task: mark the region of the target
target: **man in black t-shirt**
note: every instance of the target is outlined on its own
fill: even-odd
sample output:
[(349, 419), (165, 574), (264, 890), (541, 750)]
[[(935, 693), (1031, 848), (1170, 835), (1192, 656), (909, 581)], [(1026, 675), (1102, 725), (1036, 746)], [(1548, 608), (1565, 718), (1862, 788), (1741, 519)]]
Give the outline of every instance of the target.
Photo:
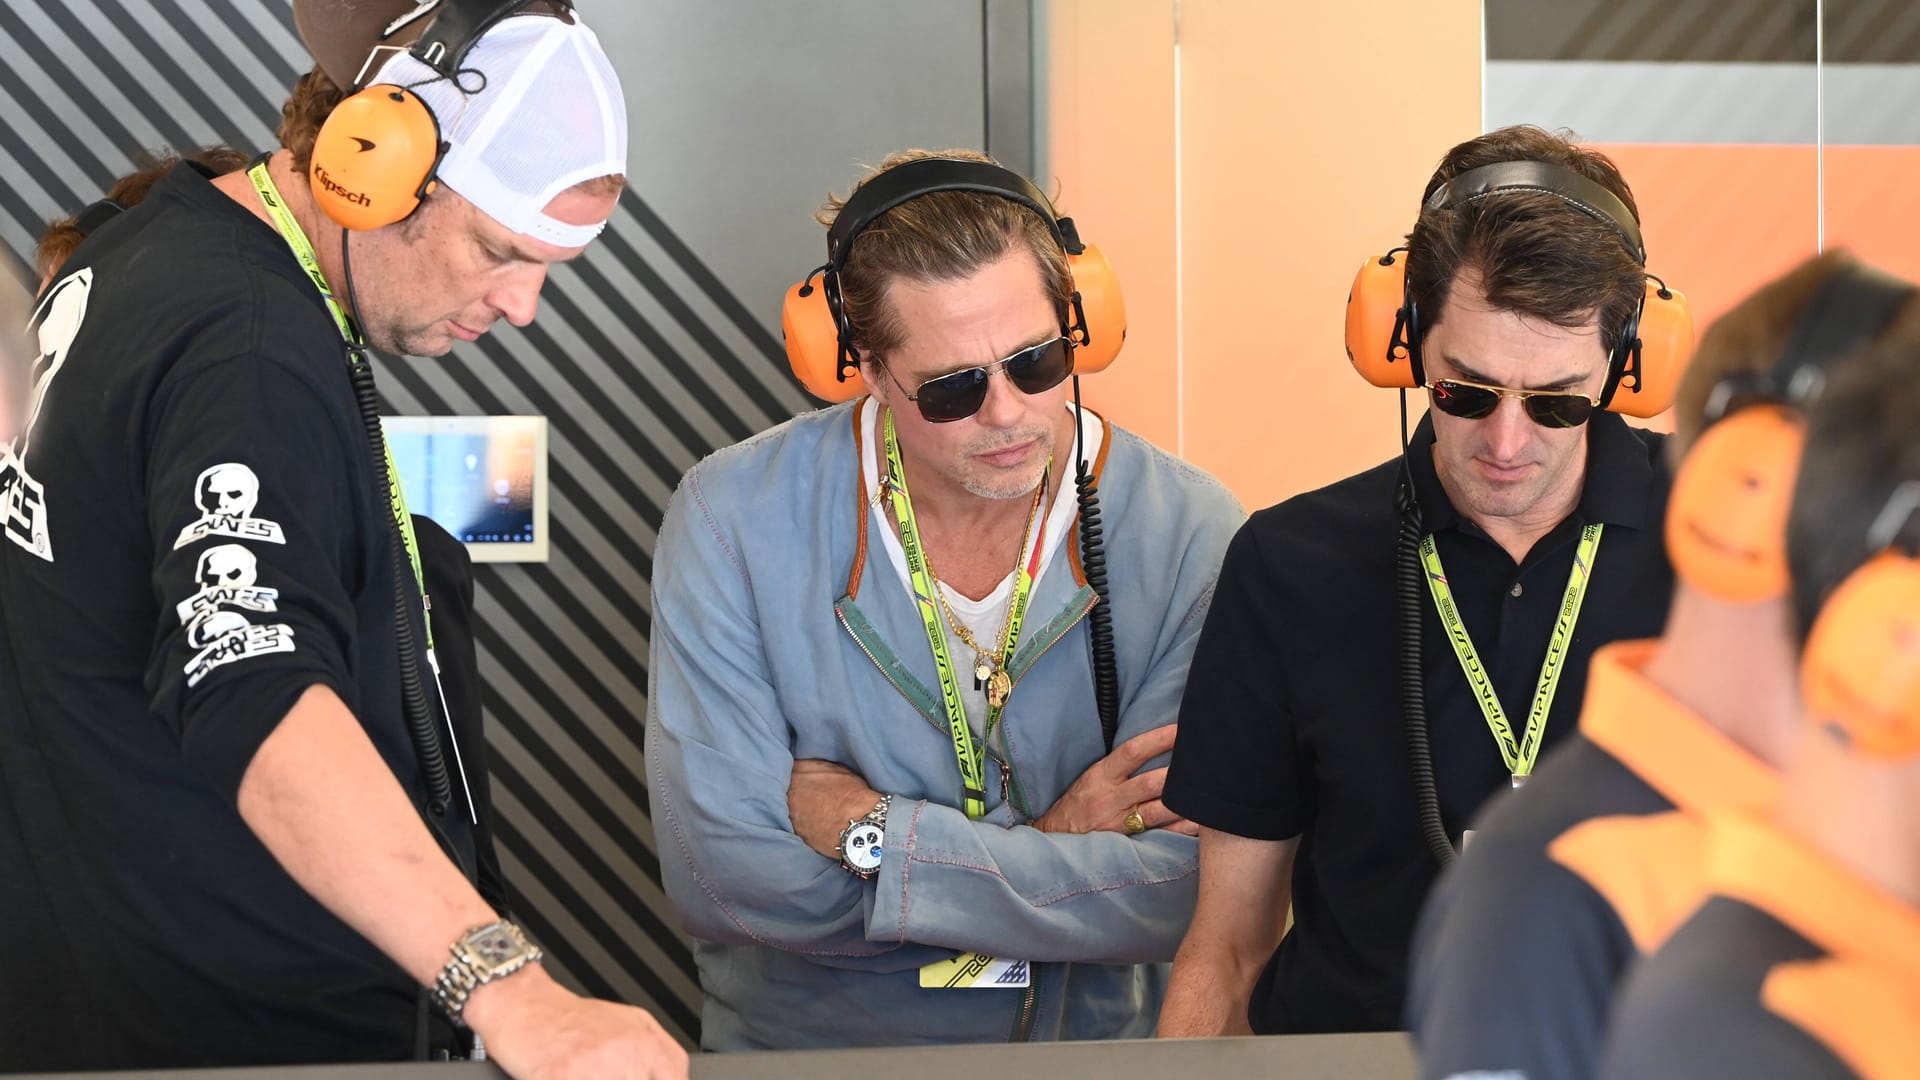
[[(0, 865), (0, 1069), (63, 1069), (403, 1059), (452, 1043), (446, 1019), (470, 1024), (509, 1072), (545, 1076), (685, 1076), (685, 1056), (644, 1012), (576, 997), (542, 971), (538, 951), (475, 890), (474, 822), (482, 803), (436, 693), (410, 520), (386, 473), (361, 342), (389, 351), (435, 356), (502, 319), (531, 320), (547, 265), (580, 253), (612, 212), (624, 167), (624, 116), (618, 84), (593, 35), (569, 15), (515, 13), (491, 22), (496, 4), (453, 3), (390, 27), (412, 4), (297, 2), (294, 13), (322, 62), (287, 102), (282, 150), (251, 170), (213, 179), (177, 168), (140, 205), (94, 230), (42, 293), (32, 320), (24, 426), (0, 447)], [(440, 119), (439, 187), (393, 222), (357, 220), (352, 212), (421, 183), (309, 168), (317, 134), (384, 30), (429, 44), (377, 54), (371, 81), (397, 84)], [(373, 150), (393, 132), (343, 108), (351, 129), (331, 134)], [(497, 135), (530, 110), (563, 147)], [(422, 1024), (421, 995), (429, 988), (445, 1019)], [(409, 638), (420, 656), (413, 676), (401, 654)]]
[[(1201, 826), (1201, 883), (1196, 915), (1178, 955), (1158, 1031), (1164, 1036), (1388, 1030), (1400, 1026), (1410, 934), (1423, 897), (1484, 801), (1529, 776), (1538, 751), (1573, 731), (1590, 655), (1602, 643), (1658, 633), (1672, 584), (1660, 533), (1668, 480), (1659, 437), (1632, 429), (1605, 408), (1651, 415), (1670, 380), (1637, 361), (1642, 304), (1671, 302), (1649, 292), (1632, 193), (1610, 160), (1536, 128), (1504, 128), (1453, 148), (1432, 178), (1398, 273), (1384, 322), (1408, 340), (1391, 355), (1406, 384), (1426, 387), (1432, 408), (1412, 436), (1407, 456), (1255, 514), (1232, 543), (1191, 670), (1164, 802)], [(1402, 686), (1408, 639), (1420, 641), (1415, 687)], [(1425, 722), (1408, 724), (1406, 690), (1424, 708)], [(1433, 797), (1423, 810), (1415, 776), (1426, 769)], [(1370, 379), (1385, 357), (1353, 355)], [(1409, 752), (1412, 733), (1430, 737), (1431, 753)], [(1289, 900), (1295, 923), (1282, 937)]]

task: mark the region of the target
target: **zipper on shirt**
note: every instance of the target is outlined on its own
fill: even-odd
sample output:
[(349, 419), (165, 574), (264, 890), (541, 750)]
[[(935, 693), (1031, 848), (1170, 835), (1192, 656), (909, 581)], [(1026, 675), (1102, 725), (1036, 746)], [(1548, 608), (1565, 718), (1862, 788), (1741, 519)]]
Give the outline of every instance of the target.
[(1040, 972), (1038, 963), (1029, 963), (1029, 984), (1023, 993), (1023, 998), (1017, 1014), (1014, 1027), (1008, 1042), (1026, 1042), (1030, 1040), (1035, 1010)]
[[(1061, 640), (1084, 620), (1098, 601), (1097, 594), (1090, 597), (1077, 614), (1041, 645), (1030, 655), (1019, 679), (1014, 680), (1009, 695), (1019, 684), (1041, 655)], [(1020, 782), (1011, 764), (1011, 754), (1009, 749), (1003, 758), (1003, 786), (1010, 782), (1013, 795), (1003, 795), (1003, 801), (1017, 795), (1016, 808), (1029, 822), (1037, 819), (1028, 800), (1024, 787)], [(1003, 716), (1003, 722), (1000, 726), (1002, 743), (1005, 750), (1007, 718)]]
[[(842, 605), (836, 602), (835, 609), (837, 619), (862, 652), (874, 665), (888, 682), (942, 735), (948, 734), (945, 723), (931, 715), (896, 678), (851, 624)], [(1085, 603), (1048, 638), (1024, 656), (1020, 676), (1013, 681), (1012, 688), (1016, 688), (1040, 657), (1082, 622), (1098, 601), (1097, 595), (1091, 593)], [(1012, 764), (1010, 753), (995, 755), (990, 744), (986, 752), (1002, 769), (1003, 801), (1014, 800), (1015, 808), (1029, 821), (1036, 819), (1027, 800), (1025, 790)], [(1004, 747), (1004, 717), (1002, 741)]]

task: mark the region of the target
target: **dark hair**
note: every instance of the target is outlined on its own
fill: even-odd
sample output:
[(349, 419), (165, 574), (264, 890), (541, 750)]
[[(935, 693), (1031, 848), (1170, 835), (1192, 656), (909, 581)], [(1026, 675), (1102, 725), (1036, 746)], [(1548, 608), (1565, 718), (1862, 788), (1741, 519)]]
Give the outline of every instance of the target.
[[(238, 150), (223, 145), (205, 148), (180, 155), (143, 156), (136, 160), (136, 171), (116, 180), (104, 196), (125, 208), (131, 208), (144, 200), (154, 185), (183, 160), (200, 163), (219, 173), (231, 172), (245, 166), (249, 158)], [(50, 222), (40, 241), (35, 254), (36, 270), (42, 280), (50, 276), (69, 258), (85, 237), (76, 214)]]
[[(1906, 482), (1920, 482), (1920, 327), (1915, 327), (1915, 306), (1910, 304), (1890, 332), (1858, 359), (1830, 375), (1827, 391), (1809, 408), (1807, 439), (1789, 518), (1787, 546), (1795, 620), (1802, 642), (1833, 589), (1877, 552), (1869, 546), (1868, 532), (1897, 489)], [(1898, 537), (1912, 555), (1920, 541), (1920, 513)]]
[[(1675, 432), (1667, 446), (1670, 462), (1679, 463), (1704, 429), (1706, 406), (1715, 386), (1723, 380), (1766, 374), (1775, 368), (1799, 322), (1816, 295), (1832, 276), (1860, 265), (1851, 254), (1837, 248), (1808, 259), (1762, 287), (1721, 316), (1705, 331), (1678, 387), (1675, 400)], [(1908, 303), (1876, 340), (1920, 333), (1920, 304)]]
[[(1064, 320), (1073, 289), (1065, 253), (1045, 220), (1034, 210), (1001, 196), (963, 191), (941, 191), (901, 204), (874, 219), (854, 240), (840, 275), (841, 305), (851, 329), (852, 344), (864, 360), (884, 355), (900, 344), (905, 332), (886, 303), (887, 289), (896, 278), (922, 283), (962, 280), (1021, 247), (1034, 253), (1046, 290)], [(891, 155), (853, 190), (857, 190), (881, 172), (907, 162), (929, 158), (952, 158), (993, 163), (986, 155), (970, 150), (908, 150)], [(846, 202), (835, 197), (817, 218), (829, 226)]]
[(1526, 125), (1502, 128), (1456, 146), (1443, 159), (1422, 196), (1422, 210), (1408, 238), (1408, 292), (1420, 315), (1422, 337), (1440, 322), (1451, 287), (1463, 269), (1476, 271), (1491, 306), (1574, 329), (1599, 316), (1602, 343), (1611, 357), (1619, 350), (1626, 324), (1644, 297), (1644, 266), (1617, 229), (1551, 194), (1524, 190), (1501, 193), (1448, 208), (1428, 209), (1423, 205), (1442, 184), (1474, 168), (1511, 161), (1540, 161), (1567, 168), (1607, 188), (1638, 217), (1633, 195), (1617, 167), (1603, 154), (1575, 146), (1567, 136)]

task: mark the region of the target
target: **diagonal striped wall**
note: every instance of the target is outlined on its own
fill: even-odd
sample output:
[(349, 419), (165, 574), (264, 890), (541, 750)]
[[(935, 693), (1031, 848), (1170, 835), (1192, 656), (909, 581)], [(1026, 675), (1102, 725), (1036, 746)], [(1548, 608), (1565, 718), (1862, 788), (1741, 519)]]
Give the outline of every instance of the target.
[[(701, 456), (808, 407), (786, 372), (776, 333), (780, 288), (818, 259), (822, 236), (809, 215), (830, 187), (844, 188), (858, 166), (902, 145), (984, 145), (1017, 165), (1033, 153), (1027, 7), (1007, 0), (942, 0), (915, 4), (875, 24), (863, 0), (829, 0), (800, 9), (781, 0), (730, 0), (725, 6), (648, 0), (582, 0), (627, 85), (634, 141), (628, 190), (606, 234), (583, 258), (553, 271), (539, 318), (527, 330), (502, 329), (440, 361), (386, 362), (379, 377), (392, 413), (546, 415), (550, 420), (550, 563), (477, 565), (476, 620), (501, 853), (521, 918), (547, 947), (555, 973), (592, 994), (648, 1006), (684, 1041), (698, 1040), (697, 974), (662, 894), (641, 758), (655, 527), (678, 475)], [(284, 92), (310, 63), (293, 29), (288, 0), (75, 0), (30, 5), (4, 0), (0, 23), (0, 243), (27, 262), (44, 223), (96, 199), (144, 151), (223, 142), (249, 152), (270, 147)], [(810, 99), (826, 71), (855, 69), (916, 88), (890, 101), (857, 94), (829, 112)], [(728, 183), (742, 185), (728, 206), (711, 205)]]

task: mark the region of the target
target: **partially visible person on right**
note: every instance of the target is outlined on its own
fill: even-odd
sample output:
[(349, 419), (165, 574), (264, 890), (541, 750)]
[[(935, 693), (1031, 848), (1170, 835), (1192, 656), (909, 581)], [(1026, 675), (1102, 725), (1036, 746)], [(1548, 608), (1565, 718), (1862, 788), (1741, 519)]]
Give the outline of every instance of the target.
[(1912, 1078), (1920, 1076), (1920, 333), (1909, 330), (1840, 374), (1811, 411), (1787, 543), (1796, 627), (1805, 642), (1800, 668), (1806, 718), (1772, 812), (1725, 815), (1714, 821), (1705, 864), (1710, 898), (1655, 954), (1636, 968), (1616, 1002), (1599, 1074), (1619, 1078)]
[(1533, 1080), (1581, 1080), (1594, 1074), (1613, 993), (1632, 962), (1652, 951), (1701, 903), (1708, 815), (1721, 809), (1763, 809), (1778, 797), (1779, 772), (1801, 727), (1785, 543), (1806, 407), (1826, 383), (1883, 341), (1910, 336), (1920, 320), (1911, 284), (1862, 266), (1845, 252), (1830, 252), (1806, 262), (1741, 303), (1710, 327), (1680, 386), (1668, 451), (1677, 468), (1665, 537), (1678, 579), (1668, 623), (1659, 639), (1608, 645), (1595, 655), (1578, 735), (1544, 761), (1536, 782), (1495, 805), (1475, 823), (1474, 842), (1434, 889), (1416, 936), (1407, 1012), (1426, 1078), (1513, 1075)]

